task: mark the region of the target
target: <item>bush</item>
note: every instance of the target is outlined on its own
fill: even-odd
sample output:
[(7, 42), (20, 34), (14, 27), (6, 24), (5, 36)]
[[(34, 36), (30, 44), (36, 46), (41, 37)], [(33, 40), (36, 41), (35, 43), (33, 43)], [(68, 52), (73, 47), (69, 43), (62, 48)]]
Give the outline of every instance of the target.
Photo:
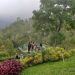
[(75, 49), (73, 49), (69, 50), (72, 52), (73, 55), (75, 53)]
[(34, 57), (33, 64), (39, 64), (43, 62), (42, 53), (40, 52), (41, 53), (36, 53)]
[(45, 62), (49, 61), (49, 54), (48, 50), (44, 50), (43, 52), (42, 50), (42, 54), (43, 62)]
[(70, 55), (71, 53), (67, 51), (63, 48), (57, 47), (53, 48), (55, 47), (50, 47), (52, 48), (48, 48), (49, 54), (49, 60), (54, 61), (60, 60), (61, 59), (70, 57)]
[(22, 70), (23, 66), (20, 64), (21, 63), (15, 60), (8, 60), (3, 62), (2, 62), (0, 66), (0, 75), (19, 75), (19, 74)]
[(21, 63), (26, 67), (36, 65), (44, 62), (51, 61), (55, 61), (62, 60), (66, 58), (68, 58), (74, 53), (71, 53), (75, 50), (68, 50), (68, 51), (63, 48), (57, 47), (50, 47), (46, 49), (45, 49), (40, 52), (31, 53), (24, 58), (19, 60), (21, 61)]
[(2, 61), (8, 58), (9, 58), (9, 56), (7, 52), (3, 51), (1, 51), (0, 54), (0, 61)]
[(32, 56), (28, 56), (22, 59), (20, 59), (20, 61), (24, 66), (25, 67), (32, 66), (33, 58)]
[(71, 56), (69, 52), (65, 51), (63, 55), (64, 55), (64, 58), (69, 58)]

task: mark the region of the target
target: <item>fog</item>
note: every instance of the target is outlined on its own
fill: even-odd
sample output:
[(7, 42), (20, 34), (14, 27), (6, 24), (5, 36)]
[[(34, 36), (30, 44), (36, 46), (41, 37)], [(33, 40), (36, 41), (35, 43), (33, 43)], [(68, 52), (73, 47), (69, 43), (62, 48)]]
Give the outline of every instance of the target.
[(38, 10), (40, 5), (40, 0), (0, 0), (0, 27), (5, 27), (3, 26), (7, 25), (16, 20), (17, 17), (19, 17), (23, 19), (32, 17), (32, 14), (33, 10)]

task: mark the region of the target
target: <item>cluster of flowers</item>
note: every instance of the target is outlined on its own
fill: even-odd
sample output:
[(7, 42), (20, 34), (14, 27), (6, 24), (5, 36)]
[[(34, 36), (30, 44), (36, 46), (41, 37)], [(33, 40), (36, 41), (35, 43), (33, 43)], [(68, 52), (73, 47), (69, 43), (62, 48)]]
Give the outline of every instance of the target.
[(23, 66), (22, 65), (19, 61), (13, 60), (7, 60), (3, 62), (0, 64), (0, 75), (19, 75), (19, 74), (22, 70)]
[(25, 66), (23, 67), (27, 67), (39, 64), (43, 62), (42, 57), (42, 53), (41, 52), (37, 52), (37, 53), (29, 55), (22, 59), (20, 59), (20, 62)]
[(53, 48), (55, 47), (51, 47), (46, 50), (48, 51), (43, 52), (43, 55), (44, 61), (48, 61), (48, 60), (53, 61), (64, 60), (62, 59), (69, 58), (71, 56), (71, 52), (67, 50), (66, 50), (63, 48), (57, 47)]

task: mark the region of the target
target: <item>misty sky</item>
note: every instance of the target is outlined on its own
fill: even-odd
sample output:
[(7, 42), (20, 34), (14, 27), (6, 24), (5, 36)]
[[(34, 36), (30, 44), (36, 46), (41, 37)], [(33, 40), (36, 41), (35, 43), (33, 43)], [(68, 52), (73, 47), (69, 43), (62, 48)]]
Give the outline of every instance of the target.
[(3, 25), (6, 25), (16, 20), (17, 16), (18, 17), (24, 18), (22, 19), (28, 18), (32, 16), (32, 11), (35, 10), (39, 9), (40, 4), (40, 0), (0, 0), (0, 27), (3, 27)]

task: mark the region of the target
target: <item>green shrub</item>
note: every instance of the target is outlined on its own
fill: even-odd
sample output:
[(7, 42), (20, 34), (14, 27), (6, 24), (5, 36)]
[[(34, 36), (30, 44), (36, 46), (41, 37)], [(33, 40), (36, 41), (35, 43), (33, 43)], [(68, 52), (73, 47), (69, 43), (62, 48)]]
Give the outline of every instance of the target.
[(1, 51), (0, 54), (0, 61), (4, 60), (8, 58), (9, 58), (9, 56), (7, 52), (5, 52)]
[(64, 58), (69, 58), (71, 56), (69, 52), (65, 51), (64, 54)]
[(43, 52), (42, 50), (42, 54), (43, 62), (49, 61), (49, 54), (48, 50), (44, 50)]
[(75, 49), (73, 49), (69, 50), (72, 52), (73, 55), (75, 53)]

